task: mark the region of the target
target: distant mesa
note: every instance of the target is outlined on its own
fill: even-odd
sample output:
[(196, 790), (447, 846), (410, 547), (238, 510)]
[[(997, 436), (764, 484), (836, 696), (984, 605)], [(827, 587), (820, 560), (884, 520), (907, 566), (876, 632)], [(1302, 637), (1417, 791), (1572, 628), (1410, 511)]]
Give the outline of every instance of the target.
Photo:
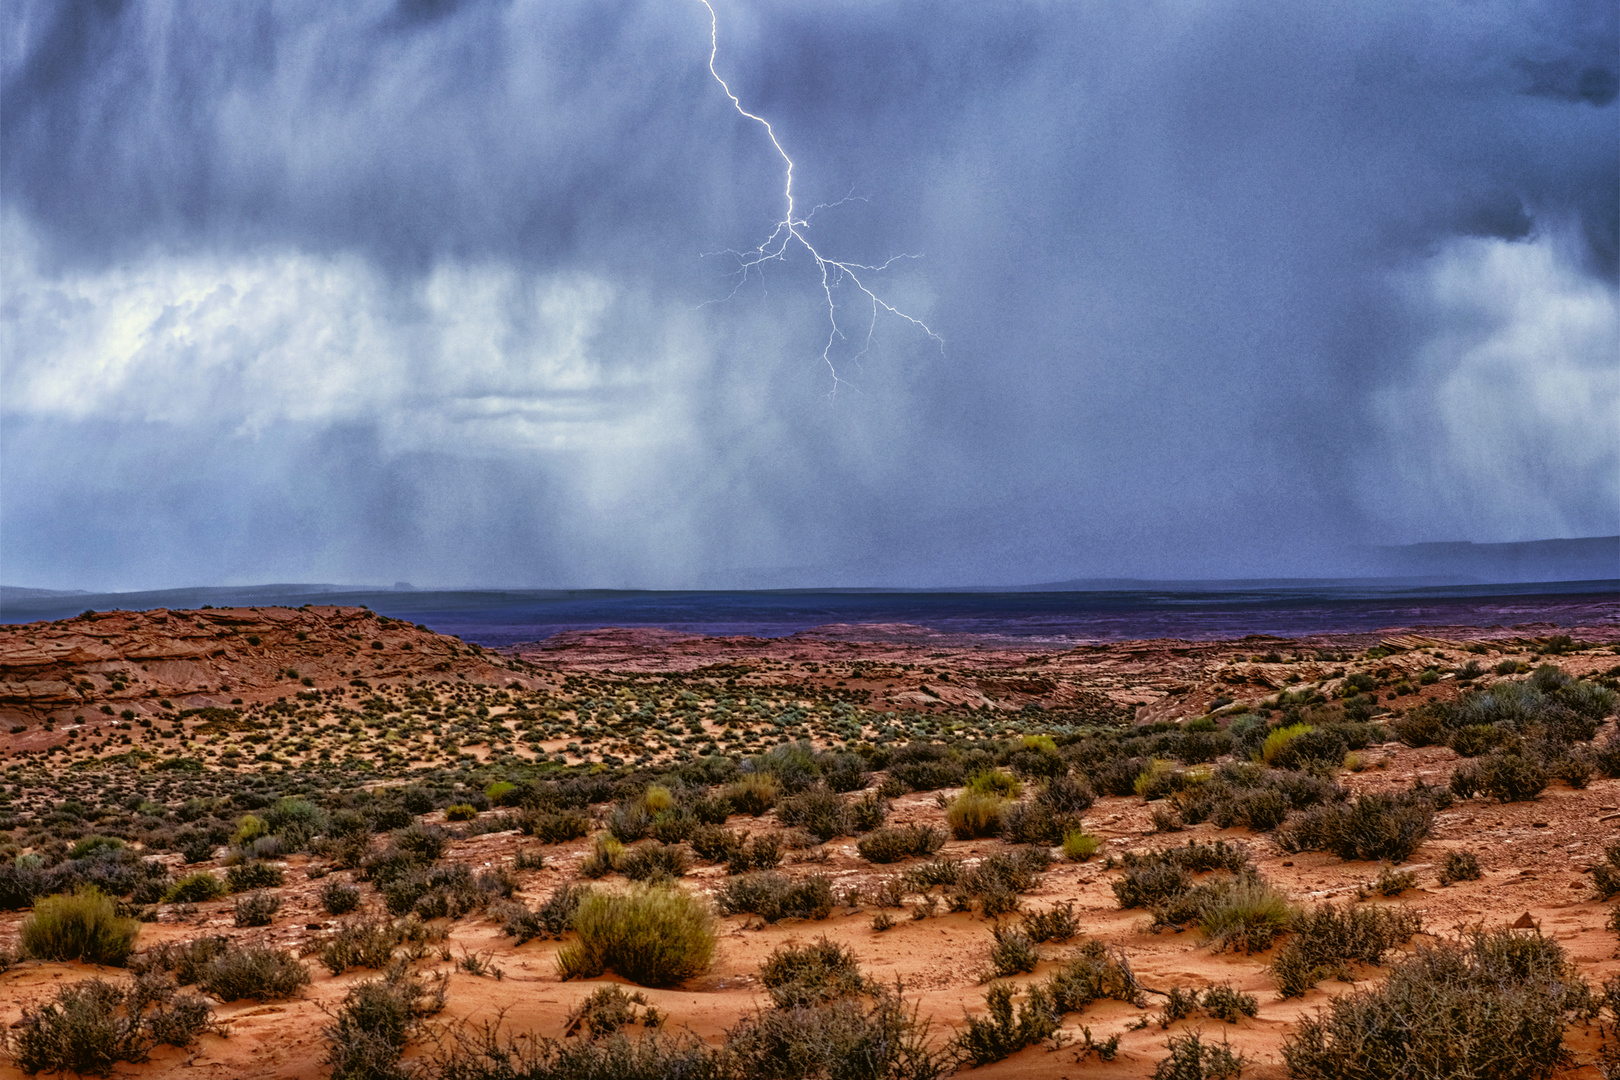
[(1495, 583), (1610, 580), (1620, 577), (1620, 535), (1608, 536), (1501, 543), (1441, 542), (1365, 548), (1370, 572), (1392, 576), (1453, 577), (1468, 583)]

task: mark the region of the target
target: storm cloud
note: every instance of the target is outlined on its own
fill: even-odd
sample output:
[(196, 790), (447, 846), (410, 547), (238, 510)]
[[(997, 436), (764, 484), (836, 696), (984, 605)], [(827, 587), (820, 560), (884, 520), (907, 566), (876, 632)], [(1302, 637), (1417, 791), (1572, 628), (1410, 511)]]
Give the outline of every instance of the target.
[(1460, 539), (1485, 542), (1620, 532), (1620, 31), (1613, 2), (1124, 4), (718, 3), (719, 71), (793, 156), (800, 209), (855, 196), (812, 219), (820, 250), (863, 264), (913, 254), (874, 280), (878, 293), (938, 331), (943, 347), (901, 319), (879, 317), (870, 347), (850, 289), (838, 293), (848, 335), (823, 363), (828, 317), (815, 266), (798, 254), (738, 284), (730, 251), (758, 245), (782, 214), (781, 159), (708, 74), (709, 14), (699, 2), (8, 3), (0, 16), (0, 568), (7, 584), (109, 589), (273, 580), (597, 586), (987, 584), (1115, 575), (1163, 577), (1338, 573), (1353, 545)]

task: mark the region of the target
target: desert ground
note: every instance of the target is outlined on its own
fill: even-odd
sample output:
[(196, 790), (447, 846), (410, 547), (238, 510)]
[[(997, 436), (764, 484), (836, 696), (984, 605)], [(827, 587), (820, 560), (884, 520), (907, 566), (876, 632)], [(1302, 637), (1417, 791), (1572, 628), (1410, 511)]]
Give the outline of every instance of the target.
[[(902, 626), (831, 626), (781, 639), (713, 638), (650, 630), (581, 631), (497, 652), (360, 609), (322, 607), (90, 613), (62, 622), (0, 627), (0, 831), (8, 910), (0, 912), (2, 1076), (20, 1075), (18, 1051), (62, 987), (93, 977), (126, 982), (169, 947), (222, 935), (232, 948), (282, 949), (308, 968), (308, 985), (260, 1000), (200, 991), (214, 1022), (182, 1046), (155, 1044), (112, 1068), (125, 1076), (314, 1078), (333, 1075), (333, 1036), (356, 987), (379, 979), (386, 964), (333, 970), (331, 943), (361, 923), (398, 930), (389, 959), (425, 986), (443, 976), (444, 1006), (413, 1025), (396, 1069), (440, 1070), (457, 1041), (487, 1022), (536, 1053), (621, 1039), (697, 1039), (713, 1047), (775, 1008), (761, 966), (784, 949), (828, 941), (858, 960), (867, 1003), (898, 993), (943, 1070), (990, 1077), (1149, 1077), (1189, 1034), (1230, 1047), (1248, 1078), (1336, 1074), (1289, 1062), (1284, 1050), (1340, 996), (1377, 991), (1405, 959), (1492, 930), (1555, 943), (1593, 1001), (1561, 1015), (1562, 1047), (1549, 1075), (1600, 1078), (1620, 1067), (1613, 1012), (1620, 962), (1614, 885), (1620, 874), (1620, 741), (1612, 701), (1620, 670), (1620, 604), (1578, 626), (1392, 627), (1375, 634), (1008, 647)], [(562, 979), (558, 957), (577, 937), (566, 923), (525, 935), (522, 917), (581, 884), (606, 895), (673, 888), (716, 913), (713, 959), (689, 976), (641, 986), (611, 964), (595, 976)], [(28, 957), (23, 928), (45, 896), (89, 883), (102, 888), (139, 931), (123, 967)], [(1400, 910), (1417, 918), (1374, 962), (1336, 962), (1284, 997), (1278, 960), (1323, 905), (1335, 911)], [(1021, 1008), (1078, 956), (1105, 956), (1131, 985), (1058, 1014), (1025, 1045), (1005, 1028), (994, 1053), (964, 1037), (1002, 985)], [(1387, 797), (1418, 830), (1377, 858), (1321, 832), (1332, 813)], [(1288, 910), (1247, 938), (1216, 933), (1206, 899), (1257, 881)], [(614, 984), (642, 996), (663, 1023), (593, 1033), (586, 998)], [(1129, 908), (1132, 874), (1201, 850), (1219, 850), (1222, 869), (1179, 863), (1179, 885)], [(819, 888), (807, 910), (751, 909), (740, 880)], [(1252, 997), (1252, 1015), (1175, 1007), (1211, 986)], [(1011, 890), (961, 885), (996, 858), (1028, 869)], [(868, 858), (860, 846), (878, 836), (932, 837), (910, 856)], [(197, 873), (256, 885), (202, 900), (176, 888)], [(242, 898), (264, 892), (280, 902), (263, 925), (238, 926)], [(403, 873), (387, 861), (426, 834), (435, 849)], [(357, 908), (334, 915), (326, 901), (336, 881), (358, 889)], [(969, 794), (984, 798), (990, 820), (964, 818)], [(457, 866), (460, 884), (433, 886), (428, 874)]]

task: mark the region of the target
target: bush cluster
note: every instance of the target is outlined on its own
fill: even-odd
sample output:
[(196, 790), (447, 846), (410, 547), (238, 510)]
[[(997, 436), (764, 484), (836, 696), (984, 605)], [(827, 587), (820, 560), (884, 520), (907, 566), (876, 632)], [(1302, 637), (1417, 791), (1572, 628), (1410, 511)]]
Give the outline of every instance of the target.
[(538, 938), (559, 938), (572, 927), (575, 914), (580, 904), (593, 891), (587, 886), (566, 884), (559, 887), (535, 910), (519, 903), (509, 903), (500, 906), (495, 913), (502, 918), (504, 933), (516, 938), (519, 945)]
[(1595, 1011), (1596, 1000), (1561, 948), (1551, 939), (1506, 930), (1474, 933), (1466, 944), (1442, 944), (1423, 948), (1393, 969), (1385, 982), (1374, 988), (1336, 996), (1322, 1013), (1302, 1019), (1282, 1050), (1290, 1078), (1342, 1077), (1389, 1078), (1412, 1076), (1548, 1077), (1569, 1060), (1563, 1036), (1570, 1021)]
[(913, 857), (929, 857), (937, 853), (945, 842), (944, 836), (931, 826), (911, 826), (878, 829), (861, 838), (856, 846), (862, 857), (873, 863), (887, 864)]
[(558, 971), (564, 979), (594, 977), (609, 969), (635, 982), (650, 986), (670, 986), (708, 970), (717, 943), (713, 917), (703, 903), (679, 889), (660, 885), (635, 887), (630, 893), (616, 895), (593, 893), (582, 899), (572, 920), (579, 939), (564, 946), (557, 954)]
[(21, 1019), (0, 1037), (16, 1065), (29, 1075), (42, 1072), (108, 1075), (118, 1063), (138, 1063), (146, 1060), (152, 1048), (160, 1044), (183, 1047), (214, 1028), (212, 1007), (199, 996), (177, 993), (172, 983), (155, 973), (121, 985), (94, 978), (58, 987), (53, 999), (38, 1007), (24, 1005)]
[(1024, 1000), (1014, 1006), (1015, 989), (1008, 983), (996, 983), (986, 994), (986, 1014), (968, 1017), (965, 1027), (950, 1044), (956, 1062), (976, 1068), (999, 1061), (1028, 1046), (1053, 1036), (1065, 1014), (1082, 1011), (1097, 1000), (1112, 999), (1137, 1004), (1143, 993), (1122, 953), (1108, 949), (1098, 942), (1088, 941), (1044, 981), (1028, 986)]
[(1394, 794), (1368, 792), (1349, 802), (1317, 807), (1303, 813), (1276, 832), (1276, 842), (1285, 851), (1327, 850), (1346, 860), (1385, 860), (1396, 863), (1407, 860), (1427, 838), (1432, 828), (1435, 809), (1434, 800), (1425, 792), (1416, 791)]
[(770, 924), (785, 918), (827, 919), (834, 905), (830, 880), (825, 874), (813, 874), (797, 881), (775, 871), (760, 871), (729, 878), (717, 893), (717, 905), (722, 915), (755, 914)]
[(247, 999), (266, 1001), (294, 996), (311, 981), (307, 968), (289, 952), (261, 946), (238, 946), (224, 936), (214, 936), (167, 944), (146, 951), (135, 958), (131, 966), (143, 976), (153, 972), (171, 973), (180, 986), (194, 985), (225, 1002)]
[(115, 901), (93, 887), (86, 886), (71, 894), (45, 897), (36, 903), (33, 911), (21, 924), (20, 939), (23, 952), (38, 959), (62, 961), (79, 960), (87, 963), (121, 966), (132, 952), (139, 933), (137, 920), (119, 917)]
[(425, 980), (397, 964), (382, 977), (357, 984), (348, 992), (323, 1034), (328, 1044), (325, 1063), (331, 1067), (331, 1080), (389, 1080), (400, 1075), (399, 1062), (408, 1044), (420, 1030), (424, 1020), (442, 1010), (447, 997), (443, 975), (436, 980)]
[(1338, 906), (1328, 903), (1310, 911), (1297, 913), (1291, 923), (1292, 937), (1278, 950), (1270, 969), (1283, 997), (1301, 996), (1324, 977), (1349, 978), (1351, 963), (1378, 965), (1389, 951), (1422, 931), (1421, 915), (1403, 906)]

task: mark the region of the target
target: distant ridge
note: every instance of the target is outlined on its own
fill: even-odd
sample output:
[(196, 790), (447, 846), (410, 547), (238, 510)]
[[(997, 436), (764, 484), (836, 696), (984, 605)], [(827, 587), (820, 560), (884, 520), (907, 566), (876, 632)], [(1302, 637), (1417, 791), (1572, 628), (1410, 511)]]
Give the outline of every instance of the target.
[(1369, 548), (1367, 552), (1371, 571), (1385, 576), (1458, 577), (1465, 583), (1496, 583), (1592, 580), (1620, 578), (1620, 535), (1609, 536), (1542, 540), (1505, 543), (1439, 542)]

